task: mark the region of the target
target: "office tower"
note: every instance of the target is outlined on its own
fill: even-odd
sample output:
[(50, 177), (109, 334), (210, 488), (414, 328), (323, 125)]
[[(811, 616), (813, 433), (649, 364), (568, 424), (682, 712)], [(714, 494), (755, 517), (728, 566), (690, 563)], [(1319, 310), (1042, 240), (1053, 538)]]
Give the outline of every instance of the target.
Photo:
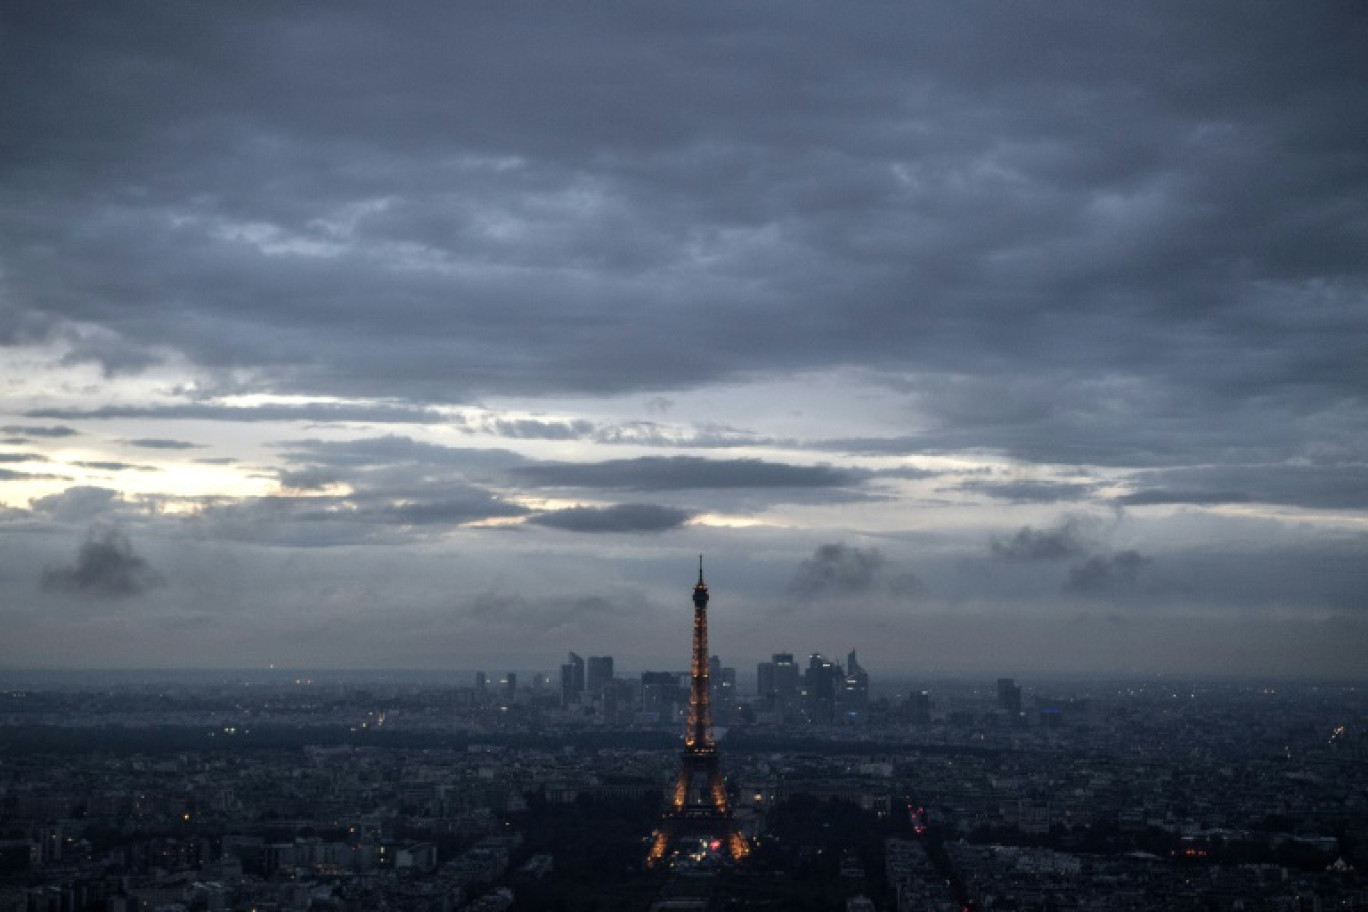
[(517, 696), (517, 673), (509, 671), (504, 679), (504, 696), (511, 701)]
[(781, 653), (772, 655), (775, 694), (787, 702), (792, 702), (797, 697), (799, 690), (799, 670), (792, 653)]
[(777, 653), (772, 655), (771, 661), (759, 663), (757, 667), (757, 693), (765, 710), (777, 713), (780, 719), (797, 708), (797, 701), (799, 690), (799, 681), (798, 668), (791, 653)]
[(868, 708), (869, 678), (867, 673), (859, 664), (855, 650), (848, 654), (848, 663), (840, 698), (841, 714), (844, 721), (852, 723), (865, 721)]
[(641, 706), (643, 712), (654, 715), (657, 719), (664, 720), (672, 718), (676, 708), (682, 702), (678, 676), (673, 672), (647, 672), (641, 674)]
[(819, 724), (828, 724), (834, 721), (837, 701), (838, 681), (844, 678), (840, 666), (827, 659), (819, 653), (812, 653), (805, 676), (805, 684), (807, 695), (807, 710), (810, 721)]
[(568, 652), (568, 662), (561, 666), (562, 705), (568, 705), (578, 702), (585, 685), (585, 665), (583, 659), (574, 652)]
[(590, 656), (587, 661), (585, 684), (585, 689), (591, 699), (598, 699), (602, 697), (604, 688), (612, 682), (614, 674), (613, 661), (612, 656)]
[(482, 671), (475, 672), (475, 691), (482, 693), (486, 691), (488, 682), (486, 673)]
[(757, 694), (763, 701), (773, 698), (775, 694), (774, 673), (775, 669), (773, 661), (757, 663)]
[(699, 578), (693, 590), (694, 618), (688, 724), (676, 784), (653, 839), (648, 861), (653, 864), (662, 861), (673, 843), (682, 838), (706, 840), (725, 857), (738, 860), (749, 853), (750, 847), (733, 820), (720, 767), (720, 756), (711, 731), (710, 674), (707, 635), (707, 610), (709, 591), (704, 581), (701, 556)]
[(783, 714), (790, 714), (798, 708), (799, 677), (798, 672), (798, 663), (793, 662), (793, 652), (776, 652), (772, 659), (774, 667), (774, 698), (775, 708)]

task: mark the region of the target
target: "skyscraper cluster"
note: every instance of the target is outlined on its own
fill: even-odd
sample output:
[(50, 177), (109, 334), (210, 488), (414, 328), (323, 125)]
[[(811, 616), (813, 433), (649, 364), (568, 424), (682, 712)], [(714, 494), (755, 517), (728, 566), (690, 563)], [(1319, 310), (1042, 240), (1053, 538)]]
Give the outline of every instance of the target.
[[(870, 706), (870, 676), (852, 649), (843, 664), (818, 652), (810, 653), (804, 665), (791, 653), (776, 653), (757, 665), (755, 692), (742, 693), (736, 668), (724, 665), (719, 655), (708, 656), (707, 683), (713, 723), (722, 726), (753, 722), (776, 724), (861, 724), (866, 722)], [(596, 722), (620, 724), (656, 724), (683, 720), (689, 709), (690, 673), (686, 671), (645, 671), (631, 677), (619, 677), (613, 656), (583, 656), (571, 650), (559, 670), (559, 688), (545, 674), (534, 674), (531, 689), (520, 687), (515, 672), (492, 681), (484, 672), (476, 672), (475, 692), (510, 702), (534, 702), (543, 708), (555, 707)]]
[(774, 653), (770, 661), (759, 663), (757, 667), (758, 703), (756, 709), (757, 715), (776, 722), (792, 722), (805, 721), (815, 724), (828, 724), (862, 721), (869, 709), (869, 674), (859, 663), (856, 652), (852, 650), (848, 655), (845, 667), (817, 652), (810, 654), (806, 668), (800, 671), (792, 653)]

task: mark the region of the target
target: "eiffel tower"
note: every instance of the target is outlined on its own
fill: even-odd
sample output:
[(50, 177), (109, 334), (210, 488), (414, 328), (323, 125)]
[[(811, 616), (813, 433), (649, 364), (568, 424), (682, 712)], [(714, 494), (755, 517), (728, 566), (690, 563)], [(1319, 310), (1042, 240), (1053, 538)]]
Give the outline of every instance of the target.
[(660, 825), (654, 833), (648, 862), (653, 865), (663, 860), (673, 844), (682, 839), (701, 839), (709, 843), (715, 851), (734, 861), (747, 855), (751, 848), (734, 822), (725, 789), (718, 749), (712, 737), (707, 630), (708, 588), (704, 581), (701, 555), (698, 581), (693, 590), (694, 619), (689, 716), (679, 770), (672, 796), (664, 809)]

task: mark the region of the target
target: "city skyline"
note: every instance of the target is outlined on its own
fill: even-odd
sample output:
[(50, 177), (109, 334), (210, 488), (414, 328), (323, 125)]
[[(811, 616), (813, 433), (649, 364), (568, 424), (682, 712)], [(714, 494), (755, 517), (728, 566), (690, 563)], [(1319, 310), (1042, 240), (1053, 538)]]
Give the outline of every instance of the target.
[(1135, 8), (829, 6), (541, 9), (534, 16), (423, 3), (395, 11), (322, 4), (60, 9), (22, 1), (0, 10), (7, 117), (0, 155), (0, 668), (558, 668), (569, 648), (653, 668), (685, 667), (691, 562), (707, 554), (714, 651), (743, 670), (781, 648), (855, 649), (871, 673), (1368, 676), (1368, 167), (1359, 126), (1368, 119), (1364, 7), (1162, 3)]

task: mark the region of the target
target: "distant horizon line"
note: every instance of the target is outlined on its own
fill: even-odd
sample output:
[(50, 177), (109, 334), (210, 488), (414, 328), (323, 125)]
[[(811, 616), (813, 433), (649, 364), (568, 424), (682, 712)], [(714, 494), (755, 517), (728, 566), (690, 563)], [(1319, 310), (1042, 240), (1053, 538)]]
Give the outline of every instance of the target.
[[(113, 677), (165, 675), (227, 676), (238, 677), (261, 676), (290, 676), (373, 677), (380, 676), (445, 678), (468, 677), (472, 687), (475, 674), (483, 672), (490, 676), (489, 683), (495, 685), (504, 674), (547, 674), (549, 683), (554, 684), (553, 669), (487, 665), (482, 667), (306, 665), (294, 666), (271, 665), (263, 666), (29, 666), (0, 664), (0, 678), (19, 675), (52, 676), (106, 676)], [(1051, 680), (1122, 681), (1262, 682), (1271, 681), (1302, 683), (1368, 684), (1368, 674), (1360, 676), (1282, 672), (1169, 671), (1030, 669), (890, 670), (876, 666), (865, 670), (886, 681), (942, 680), (995, 682), (999, 678)], [(647, 672), (674, 672), (682, 676), (690, 673), (687, 668), (657, 668), (628, 666), (614, 671), (614, 677), (634, 676)], [(520, 686), (531, 683), (519, 680)]]

